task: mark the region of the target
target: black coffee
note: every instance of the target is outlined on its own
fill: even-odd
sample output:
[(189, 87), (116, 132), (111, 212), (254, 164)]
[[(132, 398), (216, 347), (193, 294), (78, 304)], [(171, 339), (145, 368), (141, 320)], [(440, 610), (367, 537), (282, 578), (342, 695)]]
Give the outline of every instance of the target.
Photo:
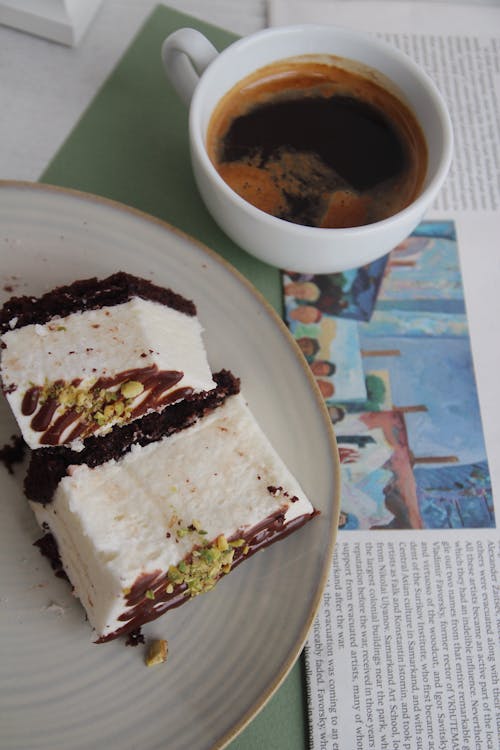
[(412, 202), (421, 189), (427, 167), (427, 150), (425, 140), (417, 120), (408, 107), (375, 80), (324, 60), (304, 61), (296, 58), (292, 61), (285, 60), (262, 69), (238, 84), (221, 100), (210, 122), (207, 145), (210, 157), (224, 180), (241, 196), (257, 207), (279, 218), (304, 225), (323, 227), (345, 227), (369, 224), (391, 216)]

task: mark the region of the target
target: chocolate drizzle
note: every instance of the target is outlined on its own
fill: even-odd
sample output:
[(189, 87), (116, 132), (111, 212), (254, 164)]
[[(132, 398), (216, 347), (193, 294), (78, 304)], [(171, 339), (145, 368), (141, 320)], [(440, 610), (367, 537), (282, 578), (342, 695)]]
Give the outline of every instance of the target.
[[(42, 401), (42, 386), (33, 386), (26, 393), (22, 402), (22, 413), (26, 416), (34, 415), (29, 423), (33, 431), (42, 433), (39, 444), (55, 446), (61, 443), (67, 430), (74, 424), (73, 429), (65, 439), (65, 443), (78, 437), (86, 437), (97, 431), (100, 425), (80, 408), (71, 405), (65, 409), (59, 402), (57, 395), (49, 397)], [(128, 419), (135, 419), (150, 410), (164, 407), (168, 404), (192, 394), (194, 390), (188, 386), (173, 391), (172, 389), (184, 376), (183, 371), (171, 370), (161, 370), (155, 364), (142, 368), (127, 369), (109, 377), (99, 377), (88, 393), (96, 399), (101, 391), (118, 387), (115, 392), (119, 398), (119, 386), (131, 380), (141, 383), (144, 389), (137, 404), (131, 408)], [(53, 386), (56, 392), (57, 387), (63, 389), (65, 385), (63, 381), (57, 381)], [(82, 380), (74, 380), (70, 386), (77, 387)], [(54, 420), (57, 411), (61, 412), (63, 410)]]
[[(51, 424), (47, 425), (40, 442), (47, 445), (57, 445), (61, 442), (61, 437), (72, 424), (78, 422), (70, 434), (77, 432), (77, 437), (90, 427), (83, 422), (79, 422), (81, 415), (76, 409), (69, 409), (62, 414)], [(35, 429), (32, 422), (32, 428)]]
[(153, 364), (142, 368), (133, 368), (119, 372), (112, 376), (105, 377), (103, 376), (99, 377), (93, 386), (92, 391), (97, 393), (102, 389), (108, 389), (130, 380), (135, 380), (142, 383), (145, 388), (150, 387), (160, 380), (165, 380), (165, 387), (169, 387), (177, 383), (183, 374), (177, 371), (167, 370), (169, 371), (159, 371), (157, 365)]
[(58, 407), (58, 401), (54, 398), (48, 398), (41, 406), (32, 419), (30, 425), (35, 432), (45, 432), (40, 441), (43, 443), (48, 442), (44, 439), (47, 430), (51, 423), (54, 415)]
[[(126, 598), (126, 604), (130, 608), (118, 618), (124, 625), (112, 633), (99, 638), (95, 643), (103, 643), (134, 630), (155, 619), (169, 610), (178, 607), (190, 599), (186, 583), (174, 586), (172, 593), (167, 593), (168, 574), (157, 570), (148, 573), (144, 573), (137, 579)], [(247, 545), (236, 548), (231, 570), (259, 550), (288, 535), (296, 530), (317, 515), (318, 511), (300, 516), (285, 524), (285, 509), (281, 509), (258, 524), (243, 532), (240, 531), (229, 539), (244, 539)]]
[(39, 386), (34, 386), (29, 388), (24, 395), (21, 406), (21, 411), (24, 416), (28, 416), (32, 415), (36, 411), (39, 401), (40, 395), (42, 388)]

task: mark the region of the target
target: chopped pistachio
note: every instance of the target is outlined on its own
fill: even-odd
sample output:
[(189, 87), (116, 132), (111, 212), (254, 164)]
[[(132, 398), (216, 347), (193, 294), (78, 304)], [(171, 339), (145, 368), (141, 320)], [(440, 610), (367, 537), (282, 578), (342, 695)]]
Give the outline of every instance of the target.
[(175, 582), (179, 582), (182, 578), (182, 574), (181, 573), (177, 567), (173, 565), (170, 565), (168, 571), (168, 576), (169, 580), (175, 583)]
[(76, 400), (76, 405), (79, 406), (83, 406), (85, 402), (86, 398), (86, 394), (82, 391), (81, 391), (77, 393)]
[(148, 589), (145, 594), (145, 596), (147, 599), (154, 600), (155, 598), (155, 594), (153, 590), (152, 589)]
[[(54, 400), (65, 410), (75, 409), (83, 418), (84, 422), (91, 424), (96, 423), (100, 426), (104, 427), (118, 419), (122, 421), (130, 418), (131, 412), (123, 402), (124, 398), (115, 388), (109, 389), (102, 388), (97, 391), (93, 390), (96, 380), (87, 380), (85, 386), (81, 387), (71, 384), (67, 384), (60, 382), (51, 382), (47, 380), (41, 388), (40, 397), (40, 403), (44, 404), (48, 400)], [(115, 408), (106, 408), (111, 405)], [(29, 387), (34, 387), (34, 383)]]
[(220, 558), (221, 551), (216, 548), (203, 548), (200, 553), (201, 558), (206, 562), (211, 563), (216, 560), (215, 553), (215, 549), (217, 549), (218, 555)]
[(247, 543), (242, 550), (243, 555), (247, 555), (250, 549), (249, 545)]
[(120, 416), (123, 414), (125, 408), (123, 402), (119, 401), (117, 401), (114, 406), (115, 415)]
[(174, 587), (172, 583), (169, 583), (166, 587), (165, 591), (166, 591), (167, 594), (172, 594), (174, 590)]
[(69, 385), (61, 390), (59, 394), (58, 399), (59, 403), (64, 406), (71, 406), (75, 403), (76, 397), (76, 387)]
[(146, 657), (146, 664), (148, 667), (163, 663), (167, 660), (168, 652), (168, 644), (166, 640), (162, 639), (158, 639), (151, 642)]
[[(170, 566), (168, 573), (168, 586), (172, 586), (172, 592), (174, 585), (184, 585), (183, 595), (193, 597), (212, 589), (217, 581), (221, 576), (230, 572), (236, 549), (230, 547), (225, 536), (221, 535), (213, 543), (204, 542), (202, 546), (194, 550), (189, 557), (179, 562), (177, 566)], [(220, 549), (221, 545), (226, 549)]]
[(229, 546), (228, 542), (226, 538), (223, 534), (222, 534), (217, 537), (217, 538), (216, 542), (218, 549), (222, 551), (227, 550)]
[(245, 545), (245, 539), (241, 538), (240, 539), (234, 540), (229, 543), (231, 547), (235, 548), (239, 548)]
[(127, 381), (120, 386), (120, 391), (124, 398), (128, 399), (132, 399), (140, 395), (144, 390), (144, 385), (138, 381), (131, 380)]

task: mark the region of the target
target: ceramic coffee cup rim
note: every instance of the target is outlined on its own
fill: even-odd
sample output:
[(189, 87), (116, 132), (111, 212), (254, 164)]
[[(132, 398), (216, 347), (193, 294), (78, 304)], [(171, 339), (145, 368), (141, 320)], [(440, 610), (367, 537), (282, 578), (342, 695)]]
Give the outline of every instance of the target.
[[(437, 86), (424, 70), (408, 56), (396, 48), (365, 33), (336, 26), (322, 26), (310, 24), (288, 26), (265, 29), (238, 40), (222, 51), (202, 74), (193, 96), (189, 112), (189, 126), (192, 148), (197, 148), (197, 155), (203, 166), (225, 197), (241, 210), (262, 224), (305, 237), (331, 237), (333, 232), (337, 237), (349, 237), (362, 236), (387, 227), (414, 213), (423, 213), (438, 193), (448, 172), (453, 152), (453, 133), (450, 117)], [(391, 216), (376, 222), (355, 227), (341, 228), (327, 228), (304, 226), (271, 215), (249, 203), (231, 188), (218, 173), (208, 154), (201, 122), (202, 109), (205, 93), (221, 68), (228, 64), (228, 58), (254, 45), (262, 38), (276, 36), (320, 34), (326, 37), (331, 33), (361, 40), (410, 71), (432, 102), (442, 127), (443, 150), (430, 181), (410, 204)], [(287, 57), (279, 56), (274, 60), (262, 65), (271, 64)], [(319, 50), (314, 55), (333, 54)], [(253, 70), (257, 70), (262, 66), (258, 64)]]

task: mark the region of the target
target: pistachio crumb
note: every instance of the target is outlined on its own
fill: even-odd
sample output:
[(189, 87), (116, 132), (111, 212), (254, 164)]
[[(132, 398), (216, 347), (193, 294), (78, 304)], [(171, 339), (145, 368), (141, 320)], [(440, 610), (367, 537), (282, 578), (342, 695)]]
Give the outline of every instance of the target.
[(239, 548), (244, 546), (245, 544), (245, 539), (241, 538), (234, 540), (229, 543), (231, 547), (235, 548)]
[(168, 576), (169, 580), (175, 583), (180, 581), (182, 580), (182, 576), (179, 570), (176, 566), (172, 565), (171, 565), (168, 570)]
[(114, 411), (117, 416), (121, 416), (123, 413), (125, 409), (123, 402), (119, 401), (117, 401), (114, 406)]
[(152, 589), (148, 589), (145, 594), (145, 596), (147, 599), (154, 600), (155, 598), (155, 594), (153, 590)]
[(222, 534), (217, 537), (216, 543), (219, 550), (223, 551), (228, 549), (229, 545), (227, 540), (224, 534)]
[(148, 667), (163, 663), (167, 660), (168, 652), (168, 642), (163, 639), (158, 639), (151, 642), (148, 649), (146, 657), (146, 664)]

